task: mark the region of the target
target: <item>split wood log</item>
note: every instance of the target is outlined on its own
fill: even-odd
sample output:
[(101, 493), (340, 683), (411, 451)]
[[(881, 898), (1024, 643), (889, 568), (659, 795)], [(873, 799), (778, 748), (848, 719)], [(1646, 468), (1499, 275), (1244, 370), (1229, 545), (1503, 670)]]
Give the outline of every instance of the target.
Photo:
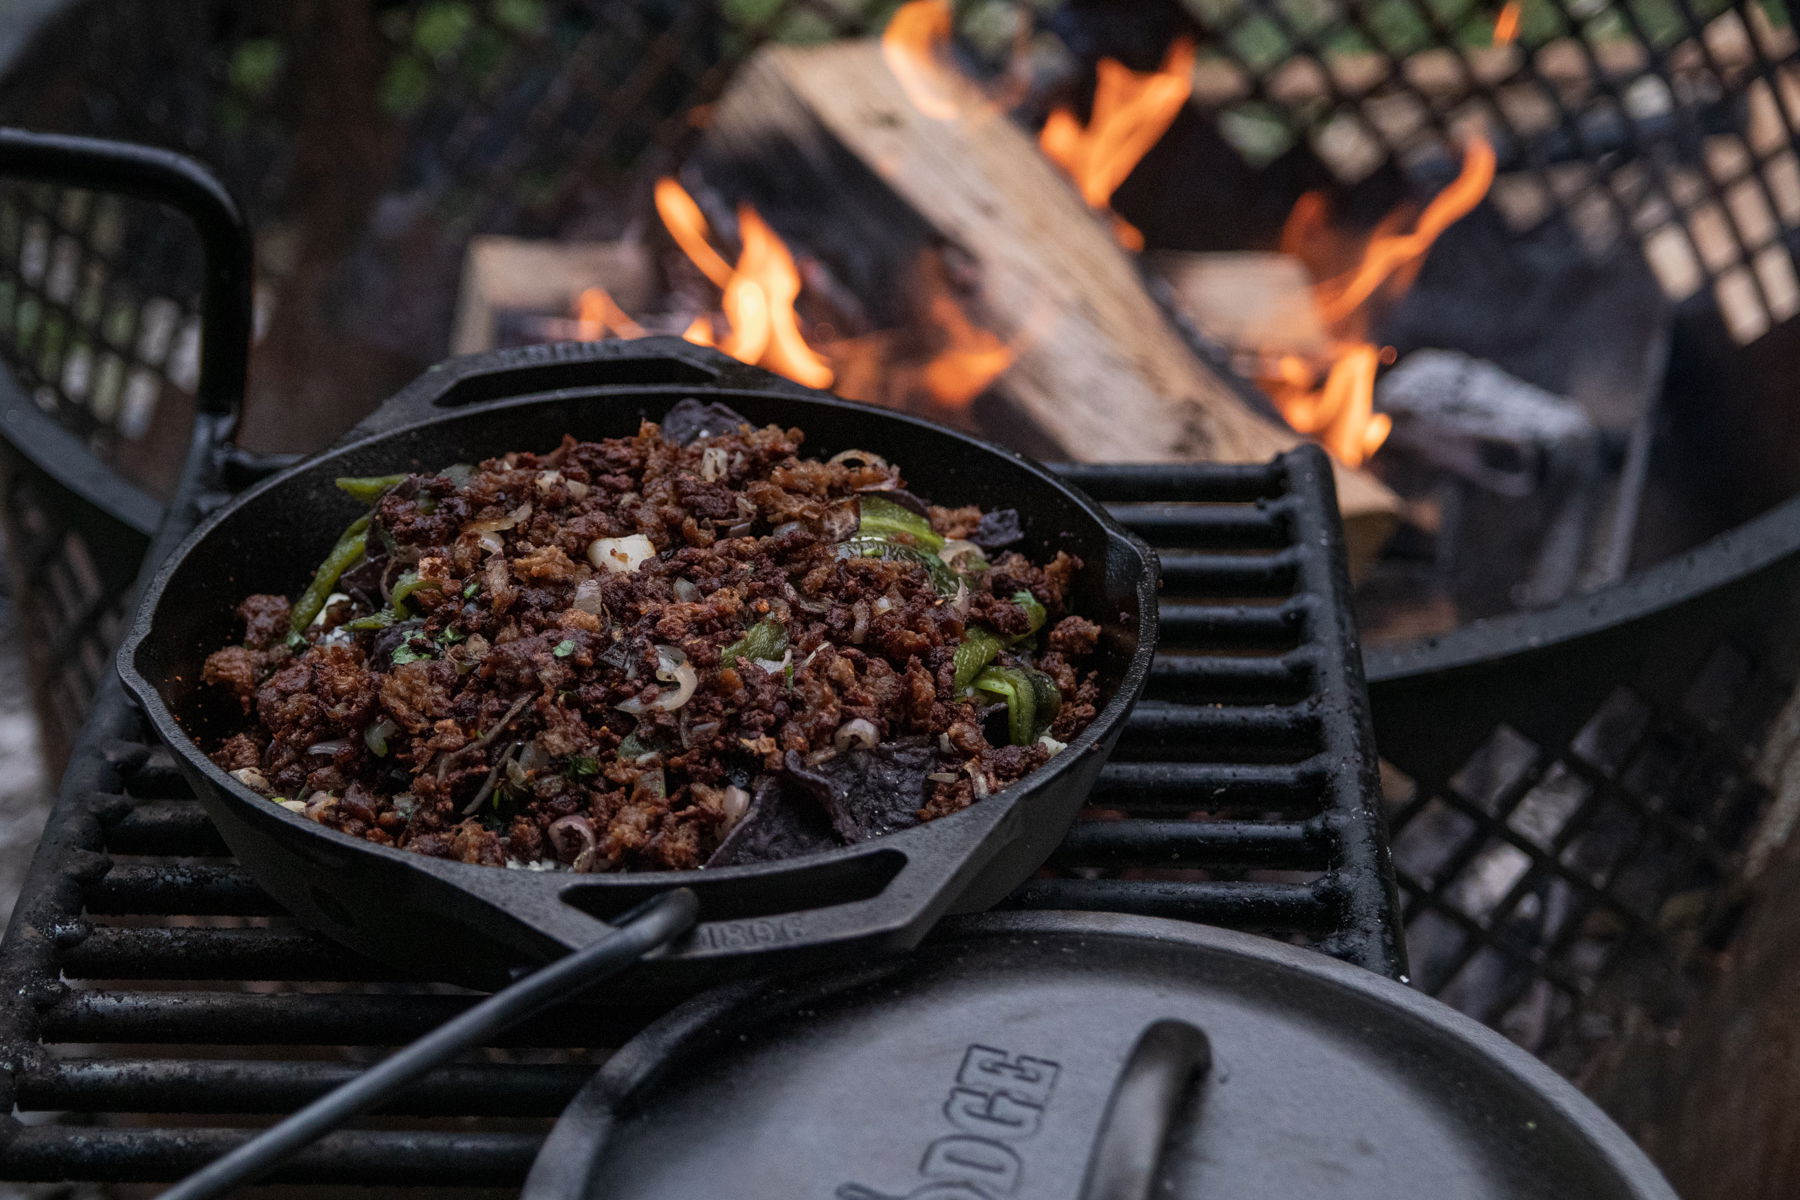
[[(713, 111), (690, 165), (713, 194), (752, 204), (791, 244), (826, 263), (877, 319), (895, 316), (895, 285), (928, 250), (948, 247), (968, 294), (958, 297), (976, 320), (1008, 343), (1016, 358), (993, 389), (1009, 413), (1068, 458), (1092, 461), (1262, 461), (1300, 439), (1192, 351), (1147, 290), (1137, 265), (1026, 133), (959, 77), (942, 81), (960, 116), (939, 120), (914, 107), (873, 43), (848, 41), (809, 47), (767, 46), (746, 63)], [(1357, 554), (1379, 546), (1397, 518), (1398, 499), (1365, 472), (1338, 467), (1338, 501)]]

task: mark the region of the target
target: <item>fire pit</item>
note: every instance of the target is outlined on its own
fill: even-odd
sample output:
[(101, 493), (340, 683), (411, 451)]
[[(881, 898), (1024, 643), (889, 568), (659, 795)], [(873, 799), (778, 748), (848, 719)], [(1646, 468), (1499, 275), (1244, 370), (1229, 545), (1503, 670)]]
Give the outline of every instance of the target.
[[(1775, 835), (1783, 707), (1797, 670), (1780, 583), (1800, 538), (1780, 504), (1800, 490), (1788, 405), (1800, 296), (1793, 260), (1800, 209), (1794, 33), (1760, 6), (1680, 3), (1656, 12), (1541, 0), (1453, 9), (1406, 0), (1336, 9), (1256, 0), (1195, 6), (1069, 0), (1028, 20), (1006, 5), (784, 5), (324, 2), (302, 16), (216, 0), (152, 31), (120, 4), (66, 4), (0, 76), (0, 120), (177, 144), (220, 166), (264, 232), (260, 343), (240, 443), (281, 452), (320, 442), (448, 351), (571, 337), (682, 332), (789, 375), (983, 430), (1051, 459), (1265, 461), (1306, 434), (1335, 453), (1371, 673), (1417, 980), (1597, 1086), (1626, 1025), (1676, 1020), (1690, 968), (1727, 943), (1747, 857)], [(161, 506), (196, 383), (195, 263), (152, 214), (32, 188), (0, 201), (0, 342), (23, 387), (12, 405), (57, 453), (14, 453), (5, 478), (39, 689), (68, 742), (104, 667), (121, 597)], [(1068, 469), (1171, 541), (1170, 580), (1208, 580), (1191, 629), (1225, 647), (1200, 686), (1171, 664), (1162, 682), (1190, 699), (1222, 687), (1289, 704), (1303, 666), (1236, 655), (1284, 640), (1295, 549), (1236, 507), (1280, 490), (1252, 466), (1216, 497), (1173, 466)], [(1080, 895), (1093, 908), (1184, 902), (1219, 882), (1181, 871), (1286, 869), (1268, 842), (1238, 852), (1230, 825), (1184, 828), (1190, 851), (1149, 875), (1147, 812), (1089, 827), (1062, 860), (1070, 875), (1129, 861)], [(1165, 761), (1114, 768), (1115, 797), (1161, 796), (1178, 810), (1197, 780), (1256, 802), (1292, 763), (1236, 763), (1218, 777)], [(1158, 752), (1287, 735), (1248, 717), (1161, 727)], [(217, 486), (239, 487), (258, 463), (231, 450)], [(1037, 883), (1044, 903), (1076, 904), (1068, 878)]]

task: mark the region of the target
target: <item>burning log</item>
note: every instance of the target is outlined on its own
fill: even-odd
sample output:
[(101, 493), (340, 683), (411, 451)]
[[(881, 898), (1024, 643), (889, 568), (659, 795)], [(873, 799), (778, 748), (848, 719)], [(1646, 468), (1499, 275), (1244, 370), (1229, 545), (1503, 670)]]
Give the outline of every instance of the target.
[[(969, 315), (1003, 342), (1013, 359), (991, 392), (1019, 423), (1028, 425), (1056, 453), (1083, 460), (1262, 460), (1296, 443), (1298, 435), (1254, 411), (1247, 398), (1193, 354), (1146, 290), (1136, 266), (1108, 229), (1034, 143), (971, 84), (948, 70), (897, 79), (876, 43), (845, 42), (813, 47), (766, 47), (747, 64), (715, 107), (691, 164), (711, 190), (754, 206), (782, 235), (830, 267), (840, 282), (877, 315), (893, 315), (893, 281), (907, 276), (924, 257), (947, 246)], [(1339, 467), (1339, 505), (1359, 544), (1378, 544), (1392, 525), (1399, 502), (1383, 485), (1360, 472)]]

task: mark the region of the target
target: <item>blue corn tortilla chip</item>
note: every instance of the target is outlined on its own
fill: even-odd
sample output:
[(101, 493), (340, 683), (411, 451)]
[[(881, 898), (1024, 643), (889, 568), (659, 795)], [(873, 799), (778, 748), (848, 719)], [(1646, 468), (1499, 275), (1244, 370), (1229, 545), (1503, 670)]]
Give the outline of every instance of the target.
[(881, 744), (871, 749), (842, 752), (812, 766), (791, 750), (786, 757), (787, 774), (797, 788), (804, 789), (825, 808), (833, 829), (845, 842), (856, 843), (919, 824), (918, 810), (925, 804), (926, 776), (938, 769), (939, 755), (934, 745), (922, 738)]
[(660, 424), (662, 438), (678, 445), (685, 446), (699, 439), (733, 433), (740, 426), (752, 424), (749, 420), (726, 405), (715, 403), (704, 403), (694, 398), (685, 398), (671, 408)]
[(985, 552), (992, 553), (1021, 540), (1024, 536), (1019, 514), (1015, 509), (1006, 508), (988, 511), (980, 519), (976, 530), (969, 540)]
[(779, 776), (765, 776), (755, 784), (749, 809), (705, 863), (708, 868), (784, 860), (839, 845), (823, 812), (807, 795), (795, 795)]

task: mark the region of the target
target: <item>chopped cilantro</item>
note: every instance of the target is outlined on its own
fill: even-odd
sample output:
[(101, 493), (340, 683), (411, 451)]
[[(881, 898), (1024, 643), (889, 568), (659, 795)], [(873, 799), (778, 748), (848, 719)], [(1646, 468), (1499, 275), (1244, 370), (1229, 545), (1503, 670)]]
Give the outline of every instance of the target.
[(437, 639), (440, 643), (453, 644), (461, 641), (468, 637), (465, 633), (452, 627), (447, 627), (439, 634)]
[(461, 594), (465, 599), (472, 598), (478, 594), (480, 585), (478, 580), (471, 580), (464, 588)]
[(596, 757), (589, 755), (574, 755), (569, 760), (567, 771), (568, 776), (575, 778), (591, 777), (597, 775), (599, 771), (599, 762)]
[(565, 639), (553, 648), (552, 653), (556, 658), (566, 658), (576, 650), (576, 642), (572, 639)]
[(408, 643), (399, 647), (392, 653), (392, 663), (396, 666), (418, 661), (430, 660), (434, 657), (429, 650), (416, 650)]

